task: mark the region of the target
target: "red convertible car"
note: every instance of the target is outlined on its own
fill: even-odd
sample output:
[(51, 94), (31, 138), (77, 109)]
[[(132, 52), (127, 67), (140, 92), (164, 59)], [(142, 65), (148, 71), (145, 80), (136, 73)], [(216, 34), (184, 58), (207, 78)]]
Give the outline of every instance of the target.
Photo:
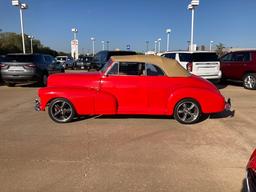
[(157, 56), (152, 56), (137, 55), (133, 56), (116, 56), (111, 58), (99, 72), (64, 74), (49, 75), (47, 87), (39, 89), (39, 94), (40, 100), (36, 100), (35, 108), (39, 111), (44, 111), (47, 106), (49, 115), (54, 121), (61, 123), (70, 122), (76, 116), (86, 115), (111, 114), (132, 114), (165, 115), (169, 116), (173, 115), (176, 120), (184, 124), (190, 124), (198, 122), (202, 114), (218, 113), (223, 111), (230, 106), (230, 102), (225, 102), (224, 98), (215, 86), (206, 80), (196, 76), (192, 75), (183, 68), (177, 61)]
[(249, 160), (247, 167), (246, 183), (247, 187), (247, 191), (250, 192), (256, 192), (256, 149), (255, 149)]

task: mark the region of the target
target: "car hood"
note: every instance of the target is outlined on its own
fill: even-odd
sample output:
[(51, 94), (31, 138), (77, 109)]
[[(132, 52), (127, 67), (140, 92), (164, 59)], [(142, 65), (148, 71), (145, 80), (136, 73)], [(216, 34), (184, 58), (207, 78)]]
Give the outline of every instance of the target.
[(83, 73), (74, 73), (56, 74), (50, 75), (48, 78), (47, 86), (50, 87), (71, 87), (69, 86), (76, 87), (97, 87), (99, 84), (102, 74), (103, 73), (97, 72), (85, 72)]

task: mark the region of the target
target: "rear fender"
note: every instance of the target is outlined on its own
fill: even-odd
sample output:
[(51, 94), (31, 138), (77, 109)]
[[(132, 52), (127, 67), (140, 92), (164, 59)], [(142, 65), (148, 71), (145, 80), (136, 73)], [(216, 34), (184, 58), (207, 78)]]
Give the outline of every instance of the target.
[(72, 87), (47, 87), (39, 89), (39, 95), (41, 103), (40, 108), (41, 110), (45, 110), (46, 107), (53, 99), (58, 98), (64, 98), (70, 101), (73, 105), (78, 115), (97, 114), (115, 114), (117, 110), (117, 103), (115, 97), (107, 93), (99, 91), (95, 89), (86, 88)]
[(224, 110), (225, 106), (225, 100), (224, 98), (217, 90), (215, 91), (207, 89), (197, 88), (183, 88), (175, 91), (171, 94), (168, 100), (168, 114), (172, 115), (176, 104), (183, 99), (190, 98), (188, 99), (193, 99), (198, 102), (200, 106), (203, 113), (214, 113), (221, 112)]

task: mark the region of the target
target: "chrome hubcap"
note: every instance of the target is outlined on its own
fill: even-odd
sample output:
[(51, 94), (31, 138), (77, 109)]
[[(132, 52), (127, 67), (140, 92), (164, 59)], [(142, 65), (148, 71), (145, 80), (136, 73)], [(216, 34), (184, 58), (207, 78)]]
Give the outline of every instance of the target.
[(177, 112), (178, 118), (184, 122), (189, 123), (193, 122), (194, 121), (198, 118), (199, 114), (199, 110), (198, 106), (195, 103), (188, 101), (184, 102), (183, 102), (179, 104), (177, 108)]
[(71, 105), (67, 102), (60, 100), (62, 101), (57, 101), (52, 105), (51, 112), (52, 117), (58, 121), (63, 122), (67, 121), (68, 120), (69, 120), (72, 115), (72, 109)]
[(256, 80), (253, 76), (249, 75), (247, 76), (246, 77), (244, 80), (245, 87), (250, 88), (251, 88), (251, 89), (255, 87), (256, 81)]

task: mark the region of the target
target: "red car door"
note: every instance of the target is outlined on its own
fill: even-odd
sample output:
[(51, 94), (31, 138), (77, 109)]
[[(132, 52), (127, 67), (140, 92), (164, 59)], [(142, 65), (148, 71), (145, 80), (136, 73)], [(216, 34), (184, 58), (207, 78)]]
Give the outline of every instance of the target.
[(101, 86), (100, 90), (107, 92), (115, 96), (117, 100), (118, 114), (145, 114), (147, 110), (147, 94), (144, 89), (141, 88), (141, 83), (144, 77), (140, 75), (138, 71), (139, 63), (113, 63), (112, 67), (102, 79), (101, 82)]
[(233, 65), (232, 62), (232, 53), (228, 53), (230, 54), (227, 54), (220, 59), (221, 63), (221, 67), (222, 75), (224, 78), (231, 78), (233, 72), (232, 65)]
[(223, 57), (221, 65), (223, 66), (221, 67), (224, 77), (237, 80), (241, 80), (248, 65), (250, 65), (251, 60), (251, 56), (249, 52), (233, 52), (224, 57)]
[(140, 85), (142, 89), (144, 89), (147, 94), (147, 113), (150, 114), (166, 114), (168, 110), (167, 108), (168, 104), (168, 100), (172, 90), (172, 86), (171, 81), (169, 77), (165, 76), (164, 72), (158, 67), (154, 65), (150, 64), (146, 64), (146, 72), (145, 76), (143, 76), (140, 82)]

